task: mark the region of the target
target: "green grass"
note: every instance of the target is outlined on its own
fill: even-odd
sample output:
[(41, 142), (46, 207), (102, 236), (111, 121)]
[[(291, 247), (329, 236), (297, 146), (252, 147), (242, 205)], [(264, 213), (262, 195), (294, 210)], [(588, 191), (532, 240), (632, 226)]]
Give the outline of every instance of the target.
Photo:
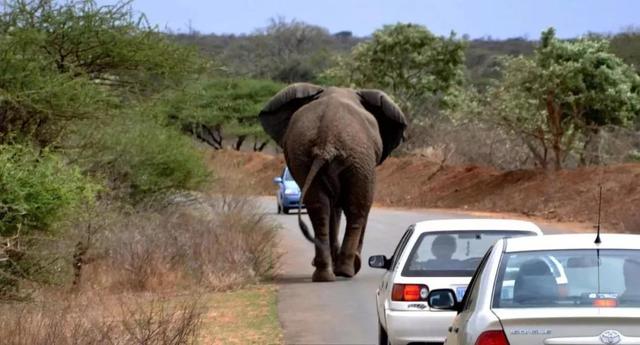
[(276, 285), (257, 285), (229, 292), (215, 293), (203, 297), (203, 301), (208, 310), (203, 317), (201, 331), (201, 344), (282, 344), (283, 340), (281, 328), (278, 320), (276, 299), (277, 289)]

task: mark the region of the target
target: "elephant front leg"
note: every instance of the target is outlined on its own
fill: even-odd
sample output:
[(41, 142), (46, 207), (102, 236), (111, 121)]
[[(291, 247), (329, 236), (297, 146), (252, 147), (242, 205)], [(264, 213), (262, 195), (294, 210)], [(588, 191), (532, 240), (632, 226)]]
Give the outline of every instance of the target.
[(321, 204), (319, 205), (311, 205), (307, 204), (307, 210), (313, 226), (315, 234), (315, 238), (323, 244), (322, 246), (315, 244), (315, 256), (313, 262), (315, 269), (312, 277), (312, 281), (317, 282), (323, 282), (334, 281), (336, 278), (332, 268), (332, 260), (329, 241), (330, 211), (328, 205)]

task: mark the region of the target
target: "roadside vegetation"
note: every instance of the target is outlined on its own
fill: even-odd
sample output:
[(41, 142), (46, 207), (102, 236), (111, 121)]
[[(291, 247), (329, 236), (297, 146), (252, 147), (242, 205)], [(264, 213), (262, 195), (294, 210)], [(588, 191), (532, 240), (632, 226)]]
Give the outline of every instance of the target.
[[(91, 0), (61, 2), (14, 0), (2, 2), (0, 18), (0, 336), (3, 344), (200, 344), (208, 333), (202, 327), (224, 322), (219, 315), (210, 314), (223, 303), (217, 294), (269, 281), (277, 270), (276, 224), (265, 218), (252, 202), (231, 192), (218, 196), (216, 167), (207, 163), (207, 149), (198, 144), (203, 128), (214, 130), (224, 123), (232, 134), (257, 146), (266, 145), (253, 115), (260, 103), (281, 86), (272, 81), (233, 79), (216, 73), (219, 64), (192, 47), (177, 42), (148, 24), (144, 16), (136, 15), (128, 1), (102, 6)], [(271, 336), (267, 342), (279, 342), (279, 326), (270, 322), (265, 332)], [(257, 310), (275, 318), (271, 301)], [(259, 295), (274, 299), (274, 290), (267, 284)], [(216, 342), (228, 343), (217, 335)]]

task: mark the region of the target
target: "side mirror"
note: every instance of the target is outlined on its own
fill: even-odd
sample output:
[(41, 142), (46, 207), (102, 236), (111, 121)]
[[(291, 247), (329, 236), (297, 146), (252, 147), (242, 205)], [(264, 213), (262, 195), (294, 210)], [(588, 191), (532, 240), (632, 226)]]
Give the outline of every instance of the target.
[(282, 182), (282, 178), (280, 177), (276, 177), (273, 179), (273, 183), (276, 184), (281, 184)]
[(457, 300), (455, 292), (451, 289), (437, 289), (430, 292), (427, 297), (427, 302), (430, 308), (439, 310), (443, 310), (460, 311), (460, 304)]
[(391, 264), (391, 260), (389, 259), (384, 255), (375, 255), (369, 257), (368, 263), (371, 268), (388, 269), (390, 268)]

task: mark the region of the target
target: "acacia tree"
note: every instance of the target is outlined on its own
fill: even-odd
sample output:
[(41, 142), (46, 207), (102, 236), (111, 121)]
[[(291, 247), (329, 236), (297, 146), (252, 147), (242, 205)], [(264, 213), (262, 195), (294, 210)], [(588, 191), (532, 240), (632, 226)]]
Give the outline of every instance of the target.
[(144, 21), (144, 17), (136, 16), (130, 6), (130, 1), (118, 1), (113, 5), (99, 6), (95, 0), (82, 0), (61, 2), (49, 0), (6, 0), (0, 8), (0, 142), (7, 142), (16, 137), (31, 137), (44, 146), (56, 141), (72, 121), (96, 117), (117, 108), (119, 96), (126, 95), (125, 99), (134, 99), (133, 94), (145, 96), (182, 82), (201, 71), (205, 64), (194, 49), (174, 43)]
[(574, 41), (561, 41), (556, 38), (554, 30), (550, 28), (542, 33), (541, 42), (533, 57), (502, 58), (502, 79), (488, 89), (486, 93), (469, 104), (476, 108), (475, 115), (496, 122), (504, 128), (520, 134), (540, 166), (546, 168), (551, 157), (555, 169), (561, 169), (568, 155), (587, 144), (591, 137), (605, 125), (630, 126), (640, 111), (640, 78), (633, 69), (609, 51), (608, 42), (603, 40), (581, 39)]
[(260, 152), (267, 144), (269, 140), (259, 123), (257, 115), (268, 100), (284, 86), (279, 83), (267, 80), (218, 78), (195, 84), (169, 101), (169, 118), (178, 122), (183, 129), (191, 133), (215, 149), (223, 148), (223, 140), (225, 136), (235, 139), (233, 147), (238, 151), (247, 139), (254, 139), (253, 149)]
[(414, 121), (424, 118), (426, 110), (448, 105), (457, 88), (461, 86), (463, 78), (464, 46), (463, 41), (456, 39), (454, 32), (448, 37), (436, 37), (424, 26), (413, 24), (398, 24), (385, 26), (374, 32), (371, 40), (357, 45), (348, 56), (339, 58), (336, 67), (330, 69), (323, 74), (324, 82), (364, 88), (378, 88), (389, 92), (405, 111), (412, 116)]

